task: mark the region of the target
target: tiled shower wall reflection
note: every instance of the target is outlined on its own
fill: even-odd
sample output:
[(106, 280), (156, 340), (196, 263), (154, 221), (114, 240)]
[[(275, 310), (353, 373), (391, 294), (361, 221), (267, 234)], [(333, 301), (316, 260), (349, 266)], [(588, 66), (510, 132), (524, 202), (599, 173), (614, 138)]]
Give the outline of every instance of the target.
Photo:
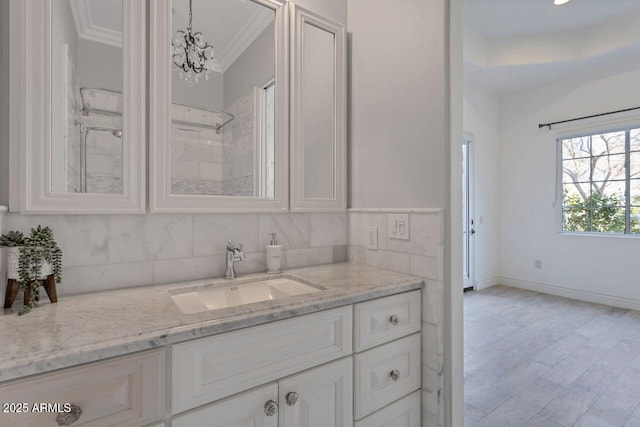
[(63, 252), (63, 280), (58, 293), (71, 294), (220, 276), (224, 273), (226, 241), (244, 242), (245, 261), (236, 263), (237, 273), (266, 272), (265, 245), (269, 244), (267, 233), (276, 232), (284, 251), (284, 267), (291, 268), (345, 261), (347, 257), (347, 213), (283, 213), (279, 214), (158, 214), (136, 215), (33, 215), (5, 214), (5, 230), (18, 230), (25, 233), (38, 224), (50, 226)]
[[(443, 334), (444, 280), (443, 276), (444, 236), (444, 221), (442, 209), (406, 210), (409, 214), (410, 240), (388, 239), (387, 234), (387, 213), (399, 213), (398, 210), (387, 212), (381, 209), (368, 209), (366, 210), (352, 210), (349, 215), (348, 257), (350, 261), (410, 274), (422, 277), (425, 282), (422, 299), (422, 355), (422, 427), (439, 427), (444, 425), (442, 392), (443, 388)], [(368, 229), (371, 225), (378, 228), (378, 250), (367, 249)]]

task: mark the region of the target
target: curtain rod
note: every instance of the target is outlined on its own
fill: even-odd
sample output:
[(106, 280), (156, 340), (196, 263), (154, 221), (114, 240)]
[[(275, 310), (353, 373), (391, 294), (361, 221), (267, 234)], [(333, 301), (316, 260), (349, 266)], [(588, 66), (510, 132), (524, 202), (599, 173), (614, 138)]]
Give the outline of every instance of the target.
[(570, 122), (586, 119), (598, 117), (608, 115), (625, 112), (636, 110), (640, 109), (640, 106), (631, 108), (593, 115), (576, 118), (560, 121), (545, 123), (538, 124), (538, 128), (548, 127), (550, 131), (552, 125), (560, 124)]

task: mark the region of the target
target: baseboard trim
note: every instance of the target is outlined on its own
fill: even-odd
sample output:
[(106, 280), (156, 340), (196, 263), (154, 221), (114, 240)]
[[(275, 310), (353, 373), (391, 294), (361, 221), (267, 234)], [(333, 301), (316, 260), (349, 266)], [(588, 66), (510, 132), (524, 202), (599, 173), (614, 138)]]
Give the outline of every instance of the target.
[(584, 301), (640, 311), (640, 300), (625, 298), (579, 290), (572, 289), (555, 285), (550, 285), (510, 278), (504, 277), (499, 277), (499, 284), (512, 287), (544, 293)]
[(500, 278), (498, 277), (492, 277), (492, 278), (481, 280), (475, 282), (475, 290), (480, 290), (484, 289), (501, 284)]
[(432, 214), (439, 214), (444, 210), (440, 208), (349, 208), (348, 211), (350, 213), (409, 213)]

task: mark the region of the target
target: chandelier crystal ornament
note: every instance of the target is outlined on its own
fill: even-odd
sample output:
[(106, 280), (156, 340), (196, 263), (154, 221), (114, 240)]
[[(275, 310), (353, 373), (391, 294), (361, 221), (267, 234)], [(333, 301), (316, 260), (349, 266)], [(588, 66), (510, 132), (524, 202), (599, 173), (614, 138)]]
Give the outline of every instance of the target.
[(174, 65), (179, 72), (179, 77), (183, 79), (190, 85), (198, 82), (200, 74), (204, 73), (205, 78), (208, 80), (209, 73), (214, 69), (215, 63), (213, 57), (213, 46), (204, 41), (204, 35), (200, 32), (193, 32), (192, 27), (192, 0), (189, 0), (189, 23), (186, 30), (178, 30), (175, 37), (172, 41), (172, 60)]

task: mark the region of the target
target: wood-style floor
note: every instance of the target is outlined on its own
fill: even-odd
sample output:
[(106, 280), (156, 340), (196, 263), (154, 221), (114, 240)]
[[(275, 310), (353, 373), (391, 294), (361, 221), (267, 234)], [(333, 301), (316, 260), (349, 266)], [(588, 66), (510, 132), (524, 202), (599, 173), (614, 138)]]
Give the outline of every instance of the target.
[(469, 292), (464, 295), (465, 357), (465, 426), (498, 427), (514, 426), (541, 427), (577, 426), (584, 427), (640, 426), (640, 312), (578, 301), (502, 286), (498, 286), (477, 292)]

